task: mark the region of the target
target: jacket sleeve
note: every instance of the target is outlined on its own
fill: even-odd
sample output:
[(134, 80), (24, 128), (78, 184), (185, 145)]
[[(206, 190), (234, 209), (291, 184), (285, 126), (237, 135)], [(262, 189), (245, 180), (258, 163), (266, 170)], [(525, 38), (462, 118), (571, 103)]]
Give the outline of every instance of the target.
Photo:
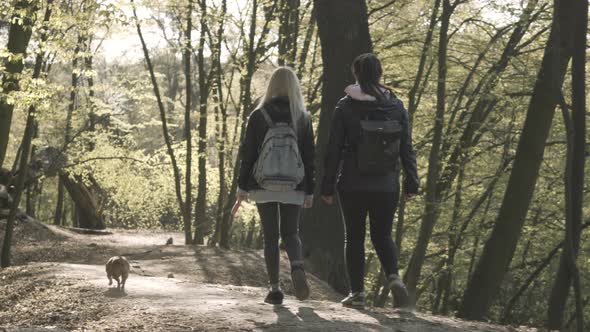
[(344, 145), (346, 132), (345, 134), (344, 120), (341, 108), (337, 105), (333, 115), (329, 141), (326, 150), (324, 161), (324, 176), (323, 176), (321, 192), (323, 196), (330, 196), (334, 194), (341, 158), (342, 152)]
[(247, 123), (245, 135), (240, 145), (239, 154), (240, 169), (239, 173), (238, 182), (239, 189), (246, 192), (251, 190), (248, 183), (253, 170), (254, 165), (258, 157), (258, 153), (256, 137), (256, 122), (257, 112), (253, 112), (250, 116)]
[(417, 172), (416, 156), (412, 144), (412, 139), (408, 113), (402, 105), (402, 133), (400, 145), (400, 156), (404, 172), (404, 182), (406, 194), (417, 194), (419, 189), (419, 180)]
[(315, 187), (315, 159), (314, 135), (312, 122), (310, 116), (306, 114), (306, 122), (305, 134), (303, 142), (302, 153), (302, 159), (304, 164), (305, 172), (305, 178), (304, 189), (307, 196), (313, 195)]

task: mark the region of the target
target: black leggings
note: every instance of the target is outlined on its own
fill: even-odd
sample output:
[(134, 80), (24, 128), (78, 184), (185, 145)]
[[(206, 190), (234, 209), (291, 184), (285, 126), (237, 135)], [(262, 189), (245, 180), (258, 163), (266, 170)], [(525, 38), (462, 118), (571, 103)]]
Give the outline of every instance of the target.
[(292, 267), (303, 265), (303, 259), (301, 242), (298, 231), (301, 206), (272, 202), (270, 203), (260, 203), (256, 205), (258, 209), (263, 229), (264, 239), (264, 253), (269, 281), (270, 284), (275, 284), (279, 282), (279, 234), (283, 241)]
[(346, 260), (352, 293), (364, 291), (365, 240), (366, 218), (368, 213), (370, 221), (370, 233), (372, 242), (383, 269), (387, 276), (398, 273), (397, 248), (391, 236), (393, 220), (398, 201), (398, 192), (340, 192), (340, 201), (346, 225)]

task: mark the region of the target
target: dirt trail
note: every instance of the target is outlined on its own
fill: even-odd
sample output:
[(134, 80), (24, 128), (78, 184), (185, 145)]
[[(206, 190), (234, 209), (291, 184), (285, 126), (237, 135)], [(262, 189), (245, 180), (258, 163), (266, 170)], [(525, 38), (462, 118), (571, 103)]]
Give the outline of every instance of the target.
[[(79, 262), (74, 255), (69, 259), (53, 262), (39, 262), (3, 270), (0, 274), (0, 331), (203, 331), (390, 331), (403, 332), (476, 331), (534, 331), (530, 329), (516, 329), (387, 309), (356, 310), (343, 308), (335, 301), (340, 297), (322, 282), (311, 276), (312, 300), (300, 302), (293, 297), (290, 282), (284, 284), (287, 295), (285, 303), (281, 306), (267, 305), (262, 300), (266, 292), (263, 260), (259, 251), (227, 251), (202, 247), (168, 246), (161, 245), (169, 234), (138, 234), (127, 232), (118, 232), (111, 236), (97, 237), (68, 234), (69, 241), (78, 241), (82, 248), (93, 248), (99, 255), (85, 255), (86, 262)], [(127, 254), (133, 269), (124, 294), (107, 286), (103, 262), (112, 254)], [(287, 268), (283, 265), (283, 280), (288, 280)], [(12, 292), (2, 296), (4, 289)]]

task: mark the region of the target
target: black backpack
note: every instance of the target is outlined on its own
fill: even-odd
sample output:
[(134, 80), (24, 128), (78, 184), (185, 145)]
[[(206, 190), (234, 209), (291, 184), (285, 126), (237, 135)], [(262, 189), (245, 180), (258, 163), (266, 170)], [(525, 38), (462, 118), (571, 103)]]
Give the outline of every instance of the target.
[(392, 172), (395, 168), (399, 159), (400, 141), (402, 129), (401, 125), (399, 121), (386, 119), (382, 120), (370, 120), (366, 117), (360, 121), (360, 138), (356, 149), (357, 165), (361, 174), (372, 175), (384, 175)]

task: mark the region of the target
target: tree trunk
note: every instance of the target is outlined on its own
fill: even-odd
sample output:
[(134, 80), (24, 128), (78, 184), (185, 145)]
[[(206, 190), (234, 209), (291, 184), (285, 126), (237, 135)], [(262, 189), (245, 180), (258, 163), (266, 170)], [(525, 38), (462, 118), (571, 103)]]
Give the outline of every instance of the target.
[[(343, 95), (344, 88), (349, 84), (354, 82), (350, 69), (353, 59), (363, 53), (372, 52), (372, 44), (368, 26), (367, 7), (365, 1), (351, 0), (316, 0), (314, 4), (316, 8), (318, 29), (322, 49), (323, 69), (323, 76), (322, 95), (320, 120), (318, 130), (316, 157), (316, 177), (319, 183), (323, 177), (323, 173), (325, 148), (328, 141), (333, 110), (337, 102)], [(304, 254), (308, 261), (310, 270), (314, 271), (320, 278), (326, 281), (340, 293), (345, 293), (348, 289), (344, 257), (344, 228), (343, 221), (337, 206), (328, 206), (321, 201), (319, 190), (316, 190), (316, 201), (313, 208), (305, 213), (305, 220), (301, 230), (304, 246)], [(328, 238), (325, 234), (332, 234)]]
[(576, 260), (580, 248), (581, 228), (583, 212), (585, 148), (586, 127), (585, 90), (586, 36), (588, 21), (588, 1), (574, 1), (574, 35), (572, 59), (572, 115), (571, 118), (563, 100), (562, 106), (568, 139), (567, 164), (565, 176), (566, 192), (566, 244), (561, 257), (557, 275), (549, 299), (547, 328), (552, 329), (563, 329), (565, 306), (572, 281), (576, 292), (577, 325), (578, 331), (583, 331), (583, 315), (581, 311), (581, 299), (579, 295), (579, 277), (576, 265)]
[(463, 318), (475, 320), (483, 319), (497, 294), (508, 267), (511, 261), (519, 239), (534, 189), (543, 157), (545, 144), (550, 129), (554, 111), (572, 50), (572, 0), (555, 1), (553, 24), (541, 66), (533, 91), (517, 150), (513, 168), (509, 178), (504, 197), (491, 235), (484, 246), (482, 255), (468, 283), (458, 315)]
[[(77, 90), (79, 81), (78, 63), (78, 59), (80, 55), (81, 47), (84, 40), (81, 34), (79, 34), (72, 62), (71, 83), (70, 99), (69, 101), (66, 119), (64, 142), (64, 152), (71, 140), (72, 120), (73, 115), (76, 105)], [(54, 225), (61, 225), (64, 214), (64, 195), (65, 191), (64, 186), (64, 179), (59, 175), (58, 182), (57, 202), (54, 217)]]
[[(210, 85), (205, 68), (204, 53), (207, 25), (206, 21), (207, 9), (206, 0), (201, 0), (200, 5), (201, 11), (199, 48), (197, 54), (197, 63), (199, 75), (199, 125), (198, 129), (199, 133), (198, 146), (198, 167), (199, 171), (197, 200), (195, 210), (195, 229), (194, 240), (195, 244), (203, 244), (205, 235), (210, 232), (210, 226), (208, 223), (206, 210), (207, 200), (207, 127), (208, 118), (207, 110), (207, 106), (210, 90)], [(219, 44), (213, 52), (218, 52)]]
[(452, 286), (454, 264), (455, 254), (457, 249), (460, 236), (458, 225), (461, 214), (462, 199), (464, 176), (465, 178), (464, 169), (461, 170), (457, 179), (457, 185), (455, 191), (455, 196), (452, 217), (448, 231), (448, 246), (447, 253), (441, 275), (438, 281), (439, 289), (436, 304), (433, 309), (433, 313), (441, 313), (445, 316), (448, 312), (448, 304)]
[(106, 227), (101, 211), (97, 196), (90, 187), (85, 184), (83, 178), (78, 175), (71, 176), (65, 173), (61, 173), (60, 176), (64, 184), (64, 187), (68, 192), (75, 204), (75, 208), (79, 219), (79, 223), (78, 227), (90, 229), (105, 229)]
[(216, 113), (218, 118), (217, 129), (218, 159), (218, 169), (219, 183), (220, 187), (216, 205), (217, 209), (215, 221), (215, 227), (213, 235), (210, 237), (208, 245), (211, 246), (215, 246), (219, 241), (220, 228), (223, 215), (223, 211), (227, 194), (226, 171), (226, 158), (227, 128), (227, 109), (225, 105), (220, 105), (220, 102), (223, 98), (222, 86), (220, 85), (221, 81), (218, 81), (217, 92), (214, 98), (214, 101), (216, 105)]
[[(148, 49), (142, 33), (134, 2), (131, 0), (136, 27), (141, 43), (144, 56), (149, 73), (152, 85), (158, 106), (164, 139), (166, 144), (168, 155), (171, 161), (174, 175), (175, 192), (180, 211), (184, 218), (185, 214), (185, 203), (182, 195), (181, 186), (181, 180), (180, 171), (176, 159), (172, 145), (172, 141), (169, 132), (167, 124), (166, 111), (161, 96), (153, 65), (150, 58)], [(191, 220), (184, 219), (185, 244), (192, 244)], [(190, 202), (186, 202), (186, 204), (190, 204)]]
[(192, 86), (191, 56), (192, 52), (191, 36), (192, 28), (192, 14), (193, 4), (192, 0), (188, 0), (187, 9), (187, 24), (185, 32), (185, 43), (183, 51), (184, 61), (185, 87), (185, 93), (184, 134), (184, 138), (186, 142), (186, 154), (185, 177), (185, 194), (183, 214), (183, 219), (185, 230), (185, 244), (192, 244), (193, 240), (191, 232), (192, 214), (192, 165), (192, 126), (191, 122), (192, 100), (193, 91)]
[(279, 29), (278, 62), (281, 67), (285, 65), (294, 67), (297, 53), (297, 39), (299, 32), (299, 12), (300, 0), (280, 0)]
[(7, 51), (12, 55), (5, 62), (4, 76), (1, 79), (2, 93), (0, 96), (0, 168), (2, 168), (8, 146), (10, 130), (14, 105), (9, 103), (7, 96), (11, 93), (20, 90), (20, 76), (24, 67), (24, 61), (26, 57), (26, 51), (30, 40), (35, 19), (35, 15), (38, 10), (38, 1), (26, 0), (15, 1), (14, 8), (14, 14), (12, 18), (8, 36)]
[(189, 229), (188, 233), (185, 230), (185, 244), (193, 243), (193, 239), (190, 230), (192, 207), (191, 203), (193, 199), (193, 191), (191, 179), (192, 175), (193, 141), (192, 136), (191, 113), (193, 89), (191, 67), (191, 55), (192, 51), (191, 32), (193, 29), (193, 0), (188, 0), (186, 18), (185, 43), (183, 52), (184, 60), (185, 93), (186, 97), (184, 108), (184, 138), (186, 141), (186, 161), (184, 179), (185, 183), (184, 186), (184, 209), (182, 212), (182, 217), (185, 227)]
[[(22, 146), (22, 150), (20, 162), (20, 170), (17, 177), (16, 186), (12, 204), (7, 221), (5, 230), (4, 239), (2, 245), (2, 251), (0, 254), (0, 267), (4, 268), (11, 266), (11, 249), (13, 230), (21, 197), (23, 192), (26, 178), (31, 146), (34, 134), (35, 124), (36, 108), (34, 104), (29, 106)], [(53, 0), (48, 0), (43, 22), (43, 27), (41, 31), (41, 45), (47, 40), (47, 24), (51, 16)], [(43, 52), (37, 52), (33, 74), (33, 80), (40, 77), (43, 61)]]
[(58, 184), (58, 189), (56, 202), (56, 206), (54, 214), (54, 225), (61, 225), (62, 216), (64, 211), (64, 197), (65, 189), (63, 185), (63, 180), (61, 175), (60, 174), (57, 178)]
[[(315, 33), (316, 20), (317, 14), (315, 6), (314, 6), (311, 13), (307, 27), (307, 29), (303, 43), (303, 45), (299, 56), (297, 73), (298, 77), (302, 77), (304, 71), (306, 66), (307, 60), (310, 50), (310, 46)], [(312, 101), (307, 100), (308, 104)]]
[(226, 148), (228, 137), (228, 128), (227, 103), (224, 103), (223, 82), (223, 72), (221, 60), (221, 49), (225, 27), (225, 19), (227, 12), (227, 0), (222, 0), (221, 9), (217, 34), (217, 41), (214, 53), (212, 66), (214, 69), (214, 84), (215, 90), (213, 96), (215, 106), (216, 122), (216, 136), (218, 155), (218, 179), (220, 187), (216, 205), (217, 208), (213, 235), (209, 238), (208, 245), (215, 246), (219, 241), (220, 228), (223, 217), (223, 211), (227, 194), (226, 171)]
[[(33, 218), (36, 218), (35, 204), (37, 200), (38, 188), (39, 184), (39, 180), (35, 179), (33, 182), (26, 186), (26, 195), (25, 210), (27, 215)], [(31, 155), (34, 156), (34, 146), (32, 146), (31, 151)], [(33, 140), (36, 138), (34, 136)]]
[(441, 22), (439, 39), (438, 62), (437, 102), (434, 126), (434, 134), (429, 159), (425, 198), (425, 209), (423, 222), (421, 224), (417, 243), (410, 260), (404, 279), (406, 282), (410, 296), (415, 303), (416, 299), (416, 289), (420, 279), (421, 271), (429, 242), (437, 219), (440, 198), (437, 192), (437, 185), (441, 164), (440, 148), (442, 142), (446, 97), (447, 54), (448, 34), (450, 19), (455, 7), (451, 5), (450, 0), (443, 0), (443, 8), (441, 16)]
[(417, 96), (424, 72), (425, 67), (427, 58), (432, 42), (434, 31), (435, 26), (437, 21), (438, 12), (440, 5), (441, 0), (435, 0), (430, 19), (428, 28), (423, 45), (422, 49), (417, 73), (415, 78), (414, 83), (409, 93), (409, 98), (408, 111), (410, 120), (412, 119), (415, 112), (418, 106)]

